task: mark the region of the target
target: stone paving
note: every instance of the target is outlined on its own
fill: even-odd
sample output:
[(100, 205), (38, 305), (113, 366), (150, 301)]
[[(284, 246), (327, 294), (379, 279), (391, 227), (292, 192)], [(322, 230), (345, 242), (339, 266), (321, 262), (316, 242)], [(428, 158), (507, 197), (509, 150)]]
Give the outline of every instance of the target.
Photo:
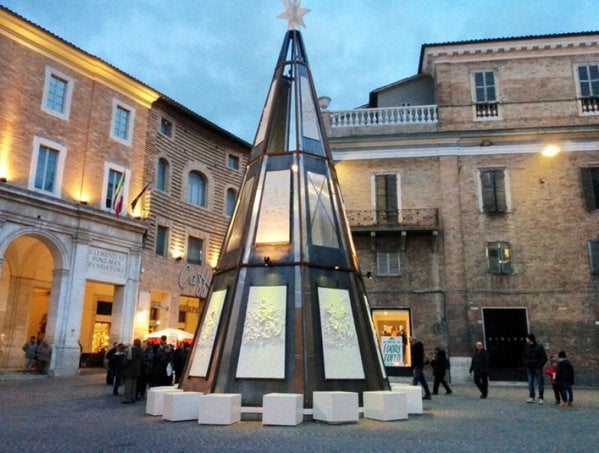
[(448, 396), (441, 394), (424, 403), (424, 414), (395, 422), (382, 422), (361, 418), (357, 424), (339, 425), (306, 422), (294, 427), (263, 427), (259, 421), (244, 421), (231, 426), (205, 426), (192, 422), (168, 422), (145, 414), (145, 402), (122, 406), (120, 397), (114, 397), (100, 369), (86, 369), (79, 377), (67, 378), (30, 377), (22, 379), (12, 376), (9, 380), (0, 376), (0, 452), (182, 452), (186, 451), (209, 452), (387, 452), (409, 451), (429, 452), (599, 452), (599, 389), (575, 388), (575, 405), (568, 409), (553, 405), (553, 393), (549, 387), (545, 405), (526, 404), (527, 390), (522, 386), (499, 386), (492, 383), (488, 399), (481, 400), (474, 385), (453, 386), (454, 393)]

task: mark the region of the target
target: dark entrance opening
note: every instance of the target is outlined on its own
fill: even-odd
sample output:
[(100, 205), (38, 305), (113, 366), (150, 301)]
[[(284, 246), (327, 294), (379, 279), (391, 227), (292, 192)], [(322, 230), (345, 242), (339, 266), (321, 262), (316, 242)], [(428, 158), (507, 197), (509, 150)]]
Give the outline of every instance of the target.
[(485, 339), (485, 346), (490, 356), (491, 367), (489, 376), (490, 380), (501, 381), (527, 381), (527, 376), (522, 357), (527, 331), (527, 312), (525, 308), (483, 308), (483, 316)]

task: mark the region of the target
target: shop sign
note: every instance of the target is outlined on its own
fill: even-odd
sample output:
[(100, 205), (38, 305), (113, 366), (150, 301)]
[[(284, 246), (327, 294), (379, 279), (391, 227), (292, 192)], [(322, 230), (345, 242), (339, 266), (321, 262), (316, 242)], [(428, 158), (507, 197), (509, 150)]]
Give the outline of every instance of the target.
[(207, 296), (212, 277), (212, 270), (206, 266), (192, 266), (188, 264), (180, 271), (178, 282), (180, 289), (183, 290), (191, 286), (195, 288), (194, 294), (199, 298), (204, 298)]
[(381, 345), (383, 360), (386, 367), (395, 367), (404, 365), (403, 354), (403, 343), (401, 337), (396, 337), (382, 336), (381, 339), (382, 345)]

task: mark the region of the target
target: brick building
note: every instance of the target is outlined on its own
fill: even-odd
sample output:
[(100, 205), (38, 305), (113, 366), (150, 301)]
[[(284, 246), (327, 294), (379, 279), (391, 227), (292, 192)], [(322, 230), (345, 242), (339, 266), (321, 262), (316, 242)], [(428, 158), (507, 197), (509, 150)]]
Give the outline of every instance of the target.
[(6, 9), (0, 7), (0, 54), (7, 65), (0, 75), (0, 293), (0, 369), (20, 369), (23, 365), (22, 345), (31, 336), (48, 338), (53, 350), (50, 372), (56, 375), (77, 373), (81, 353), (95, 353), (112, 341), (130, 342), (134, 336), (143, 337), (158, 327), (179, 327), (194, 332), (203, 292), (197, 290), (199, 277), (210, 280), (206, 267), (215, 260), (228, 224), (227, 209), (235, 199), (250, 145), (137, 80)]
[[(526, 332), (533, 332), (551, 355), (565, 349), (577, 365), (578, 383), (594, 383), (599, 377), (599, 229), (599, 33), (569, 34), (423, 45), (417, 75), (372, 91), (367, 106), (349, 111), (326, 111), (330, 140), (353, 234), (379, 335), (401, 327), (410, 335), (421, 337), (429, 351), (438, 344), (450, 350), (453, 380), (466, 378), (474, 341), (483, 340), (492, 357), (492, 379), (522, 379), (525, 375), (520, 358)], [(406, 368), (388, 362), (389, 374), (402, 374)]]

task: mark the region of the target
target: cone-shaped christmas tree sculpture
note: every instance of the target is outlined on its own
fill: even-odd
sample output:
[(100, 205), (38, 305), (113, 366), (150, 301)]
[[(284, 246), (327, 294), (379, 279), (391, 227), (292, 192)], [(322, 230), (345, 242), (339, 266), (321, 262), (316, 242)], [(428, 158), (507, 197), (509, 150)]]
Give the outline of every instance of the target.
[(290, 29), (285, 37), (237, 203), (210, 288), (208, 299), (181, 385), (183, 389), (212, 393), (241, 393), (243, 406), (262, 406), (262, 395), (273, 392), (304, 394), (304, 407), (312, 407), (312, 391), (349, 391), (384, 390), (389, 388), (371, 320), (370, 312), (323, 125), (302, 37), (298, 30)]

